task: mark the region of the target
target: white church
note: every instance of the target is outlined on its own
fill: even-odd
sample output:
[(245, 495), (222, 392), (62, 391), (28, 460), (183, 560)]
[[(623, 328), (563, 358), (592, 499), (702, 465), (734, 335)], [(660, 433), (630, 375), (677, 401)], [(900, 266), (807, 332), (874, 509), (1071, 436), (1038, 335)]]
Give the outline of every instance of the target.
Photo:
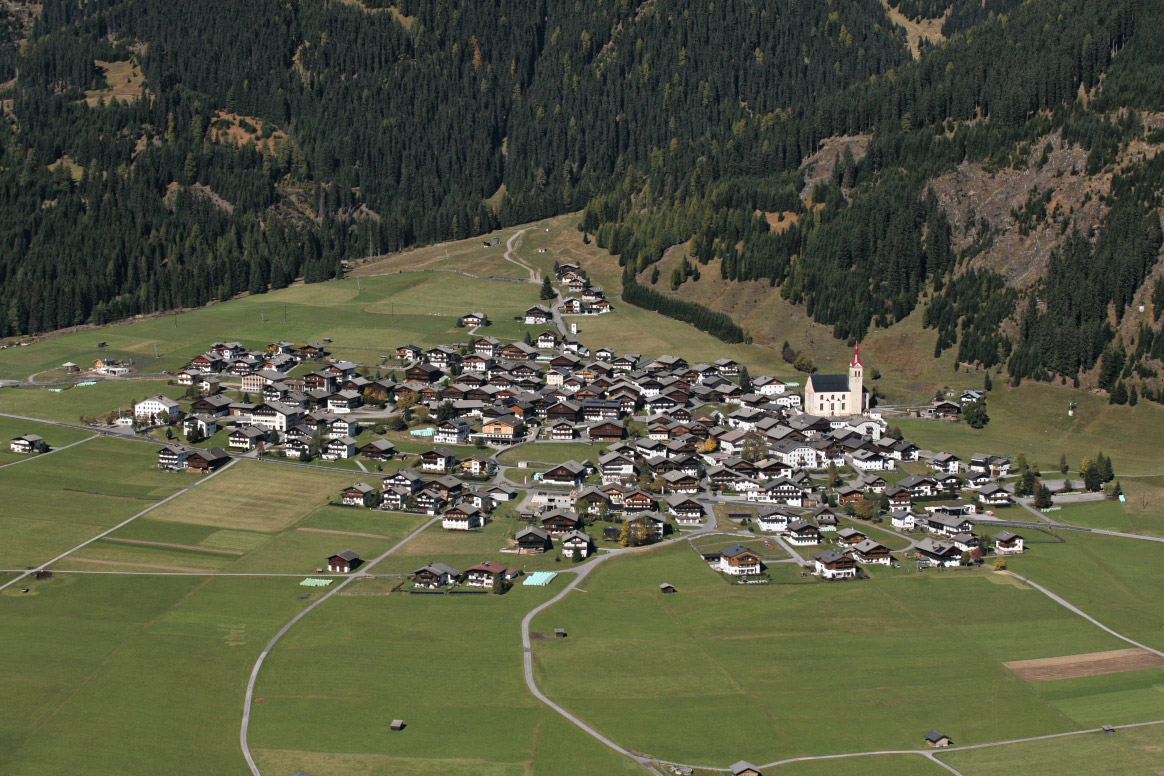
[(869, 396), (863, 385), (863, 365), (860, 358), (859, 343), (855, 346), (853, 357), (848, 370), (848, 374), (818, 375), (810, 375), (805, 390), (805, 412), (811, 415), (826, 417), (848, 417), (862, 414), (868, 409)]

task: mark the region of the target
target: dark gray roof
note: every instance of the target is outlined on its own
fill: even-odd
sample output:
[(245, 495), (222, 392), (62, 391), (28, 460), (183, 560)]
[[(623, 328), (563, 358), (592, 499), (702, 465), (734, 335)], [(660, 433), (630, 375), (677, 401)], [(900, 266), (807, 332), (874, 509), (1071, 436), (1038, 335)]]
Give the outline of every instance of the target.
[(821, 393), (825, 393), (848, 392), (850, 389), (848, 376), (843, 374), (835, 374), (831, 375), (810, 375), (809, 381), (816, 392)]

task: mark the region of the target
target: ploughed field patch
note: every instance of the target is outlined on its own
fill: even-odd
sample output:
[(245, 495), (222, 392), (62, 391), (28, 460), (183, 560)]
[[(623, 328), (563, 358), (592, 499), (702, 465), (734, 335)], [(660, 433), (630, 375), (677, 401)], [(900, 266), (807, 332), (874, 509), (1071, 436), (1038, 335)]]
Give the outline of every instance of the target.
[(1048, 658), (1007, 662), (1003, 664), (1021, 678), (1029, 682), (1041, 682), (1101, 675), (1164, 667), (1164, 657), (1144, 649), (1131, 648), (1119, 650), (1087, 653)]

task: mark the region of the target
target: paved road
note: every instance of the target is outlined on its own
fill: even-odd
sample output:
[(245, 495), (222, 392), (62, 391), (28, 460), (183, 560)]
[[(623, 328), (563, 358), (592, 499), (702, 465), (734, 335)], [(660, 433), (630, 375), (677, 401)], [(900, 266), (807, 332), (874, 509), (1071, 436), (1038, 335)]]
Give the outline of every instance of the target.
[(23, 580), (40, 569), (46, 568), (75, 552), (129, 524), (138, 518), (210, 480), (233, 465), (234, 461), (232, 460), (211, 474), (202, 477), (190, 485), (159, 501), (155, 502), (145, 509), (120, 523), (70, 549), (47, 562), (39, 565), (34, 569), (26, 570), (14, 579), (0, 586), (0, 591)]
[(261, 776), (261, 772), (254, 760), (248, 743), (249, 724), (255, 684), (261, 667), (274, 646), (289, 630), (309, 613), (356, 579), (373, 576), (366, 571), (392, 554), (439, 520), (439, 516), (426, 522), (395, 545), (368, 563), (359, 571), (352, 574), (299, 613), (283, 626), (267, 644), (254, 665), (248, 681), (244, 702), (243, 715), (240, 730), (240, 745), (246, 761), (253, 776)]
[(24, 458), (6, 464), (0, 465), (0, 468), (3, 468), (27, 462), (27, 461), (36, 460), (45, 456), (79, 445), (97, 438), (101, 436), (99, 433), (73, 443), (59, 447), (54, 447), (47, 452), (36, 455), (30, 455)]

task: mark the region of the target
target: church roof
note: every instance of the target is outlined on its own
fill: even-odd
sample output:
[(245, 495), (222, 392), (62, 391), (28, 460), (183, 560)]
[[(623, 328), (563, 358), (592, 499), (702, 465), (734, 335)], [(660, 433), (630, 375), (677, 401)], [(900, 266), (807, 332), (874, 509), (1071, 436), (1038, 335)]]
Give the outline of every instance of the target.
[(850, 391), (849, 380), (848, 375), (838, 374), (830, 375), (810, 375), (809, 382), (816, 393), (838, 393)]

